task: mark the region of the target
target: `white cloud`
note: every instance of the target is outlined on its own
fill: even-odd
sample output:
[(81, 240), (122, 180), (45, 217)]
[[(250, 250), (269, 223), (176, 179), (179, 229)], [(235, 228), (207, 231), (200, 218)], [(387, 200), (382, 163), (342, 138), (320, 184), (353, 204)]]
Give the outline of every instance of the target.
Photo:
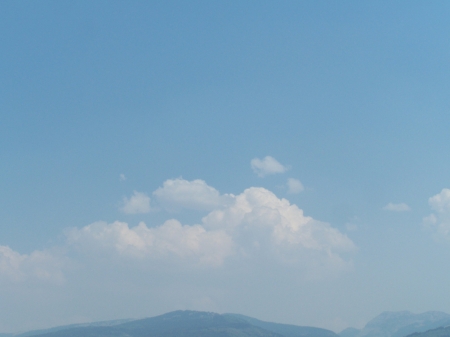
[[(83, 262), (83, 257), (71, 253), (78, 252), (90, 257), (85, 263), (99, 263), (95, 256), (113, 260), (133, 261), (145, 267), (158, 266), (166, 266), (169, 262), (179, 266), (193, 266), (216, 267), (238, 263), (250, 268), (255, 264), (280, 264), (320, 273), (348, 268), (352, 264), (346, 254), (357, 249), (352, 241), (345, 235), (328, 224), (304, 215), (302, 210), (285, 199), (281, 199), (267, 189), (254, 187), (247, 189), (237, 196), (232, 195), (220, 196), (216, 190), (201, 181), (188, 182), (180, 180), (164, 183), (198, 188), (196, 205), (204, 203), (202, 192), (208, 191), (214, 198), (214, 209), (196, 225), (183, 225), (177, 220), (171, 219), (156, 227), (149, 227), (142, 222), (132, 228), (125, 222), (106, 223), (101, 221), (79, 228), (73, 228), (66, 231), (66, 244), (58, 250), (35, 251), (29, 254), (21, 254), (6, 246), (0, 246), (0, 283), (6, 280), (20, 282), (30, 280), (37, 280), (60, 283), (64, 281), (63, 269), (69, 264)], [(173, 198), (183, 205), (190, 189), (175, 189), (170, 192), (181, 190), (181, 199)], [(129, 201), (138, 198), (144, 194), (136, 192)], [(135, 203), (132, 209), (143, 210), (139, 203)]]
[(278, 198), (271, 192), (263, 188), (251, 187), (234, 198), (234, 203), (227, 207), (215, 210), (202, 219), (203, 226), (208, 229), (223, 229), (232, 237), (240, 252), (247, 256), (262, 253), (271, 255), (286, 262), (315, 265), (327, 265), (333, 268), (340, 268), (348, 263), (341, 257), (339, 253), (351, 251), (355, 249), (353, 242), (346, 236), (326, 223), (318, 221), (304, 215), (302, 210), (295, 205), (291, 205), (288, 200)]
[(220, 196), (218, 192), (201, 180), (189, 181), (179, 179), (166, 181), (163, 187), (155, 191), (155, 195), (186, 207), (215, 207), (208, 215), (203, 218), (201, 224), (191, 225), (182, 225), (177, 219), (168, 220), (160, 226), (151, 228), (142, 223), (135, 227), (130, 228), (127, 223), (117, 221), (113, 223), (97, 222), (79, 229), (72, 229), (68, 234), (69, 243), (82, 249), (108, 251), (114, 251), (120, 255), (138, 259), (145, 258), (161, 260), (173, 260), (188, 261), (193, 264), (219, 266), (231, 256), (265, 260), (268, 258), (282, 263), (306, 265), (313, 269), (341, 269), (349, 266), (349, 261), (345, 259), (344, 254), (355, 250), (355, 246), (349, 238), (328, 224), (304, 215), (302, 210), (285, 199), (280, 199), (267, 189), (253, 187), (236, 196), (230, 195)]
[(260, 177), (264, 177), (264, 176), (273, 174), (282, 173), (286, 172), (288, 168), (279, 163), (276, 159), (270, 156), (267, 156), (263, 159), (255, 158), (251, 160), (251, 167), (256, 174)]
[(297, 194), (303, 191), (304, 190), (304, 186), (303, 185), (298, 179), (290, 178), (287, 181), (288, 193), (293, 194)]
[(433, 213), (428, 216), (423, 218), (423, 222), (425, 227), (429, 229), (433, 232), (436, 239), (445, 239), (450, 240), (450, 189), (444, 188), (441, 192), (432, 197), (429, 198), (429, 206), (437, 213)]
[(444, 188), (440, 193), (430, 198), (429, 199), (429, 204), (433, 210), (437, 212), (442, 214), (446, 214), (450, 213), (450, 189)]
[(154, 228), (148, 228), (142, 221), (138, 226), (130, 228), (127, 223), (117, 221), (113, 223), (97, 222), (79, 229), (75, 228), (68, 232), (68, 240), (70, 244), (89, 249), (111, 249), (124, 256), (143, 258), (163, 259), (178, 258), (184, 260), (192, 260), (196, 263), (215, 266), (220, 265), (226, 257), (232, 254), (232, 240), (223, 230), (207, 231), (201, 225), (187, 226), (173, 219), (167, 221), (161, 226)]
[(174, 209), (183, 208), (199, 210), (212, 210), (226, 203), (233, 195), (222, 195), (214, 188), (206, 184), (205, 181), (197, 179), (198, 180), (189, 181), (179, 178), (177, 179), (171, 179), (167, 180), (163, 183), (163, 187), (158, 188), (153, 194), (163, 206), (169, 209)]
[[(193, 303), (206, 308), (216, 302), (219, 309), (224, 305), (237, 306), (257, 300), (261, 295), (260, 289), (265, 289), (272, 299), (294, 294), (303, 301), (299, 288), (314, 287), (320, 296), (324, 282), (308, 282), (313, 278), (323, 278), (326, 283), (329, 275), (351, 268), (351, 254), (356, 248), (350, 239), (332, 226), (304, 215), (301, 209), (264, 188), (252, 187), (235, 196), (218, 196), (210, 213), (194, 225), (185, 225), (176, 220), (168, 220), (155, 227), (141, 223), (137, 226), (121, 222), (96, 222), (87, 226), (70, 229), (66, 233), (66, 241), (61, 247), (24, 254), (18, 253), (6, 246), (0, 246), (0, 296), (6, 314), (23, 315), (23, 303), (27, 303), (28, 317), (26, 324), (30, 326), (66, 324), (71, 320), (80, 321), (86, 312), (99, 312), (99, 316), (83, 318), (84, 321), (118, 316), (114, 308), (131, 307), (134, 311), (123, 315), (139, 316), (148, 309), (148, 303), (155, 303), (155, 310), (173, 310), (179, 308), (192, 308)], [(10, 324), (14, 331), (25, 326), (22, 321)], [(67, 313), (57, 309), (63, 306), (74, 309)], [(47, 321), (48, 317), (54, 317), (54, 321)]]
[(405, 203), (400, 203), (396, 204), (392, 203), (388, 203), (387, 205), (383, 207), (383, 210), (385, 210), (399, 212), (409, 211), (412, 209)]
[(119, 178), (121, 182), (122, 181), (125, 181), (127, 179), (125, 175), (124, 174), (120, 174)]
[(7, 279), (11, 281), (23, 281), (32, 280), (49, 281), (55, 283), (61, 283), (64, 279), (62, 271), (63, 263), (61, 258), (47, 251), (34, 251), (30, 254), (21, 254), (13, 250), (7, 246), (0, 246), (0, 275), (1, 279)]
[(134, 191), (133, 195), (128, 199), (127, 197), (123, 197), (123, 206), (120, 208), (123, 213), (130, 214), (147, 213), (151, 211), (150, 204), (150, 198), (144, 193)]

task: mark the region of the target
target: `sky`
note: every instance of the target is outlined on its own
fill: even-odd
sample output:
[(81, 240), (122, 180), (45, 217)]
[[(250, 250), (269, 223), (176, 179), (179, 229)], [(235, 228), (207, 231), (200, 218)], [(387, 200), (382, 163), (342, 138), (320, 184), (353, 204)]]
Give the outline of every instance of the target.
[(409, 310), (416, 313), (433, 310), (450, 312), (450, 176), (449, 171), (450, 79), (450, 4), (445, 1), (222, 1), (98, 1), (2, 1), (0, 10), (0, 332), (13, 332), (73, 323), (152, 316), (179, 309), (239, 313), (265, 320), (339, 330), (351, 326), (359, 328), (382, 311)]

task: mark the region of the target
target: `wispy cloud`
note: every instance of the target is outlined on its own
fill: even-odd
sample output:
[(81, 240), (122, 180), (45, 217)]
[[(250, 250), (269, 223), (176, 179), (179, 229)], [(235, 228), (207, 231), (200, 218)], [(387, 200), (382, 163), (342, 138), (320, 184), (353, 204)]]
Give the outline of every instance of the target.
[(290, 178), (287, 181), (288, 193), (293, 194), (297, 194), (303, 191), (304, 190), (304, 186), (303, 185), (298, 179)]
[(383, 210), (399, 212), (409, 211), (412, 209), (405, 203), (396, 203), (398, 204), (392, 203), (388, 203), (387, 205), (383, 207)]
[(262, 177), (273, 174), (282, 173), (286, 172), (288, 168), (288, 167), (284, 166), (280, 163), (274, 158), (270, 156), (266, 156), (264, 159), (255, 158), (251, 160), (251, 167), (256, 174), (260, 177)]
[(133, 195), (130, 198), (124, 197), (122, 206), (120, 208), (121, 211), (127, 214), (131, 214), (146, 213), (150, 212), (151, 209), (150, 204), (150, 198), (144, 193), (134, 191)]
[(36, 250), (29, 254), (21, 254), (7, 246), (0, 246), (0, 279), (7, 279), (14, 282), (35, 281), (42, 281), (54, 283), (60, 283), (64, 281), (62, 270), (63, 266), (63, 258), (57, 254), (51, 253), (50, 251)]

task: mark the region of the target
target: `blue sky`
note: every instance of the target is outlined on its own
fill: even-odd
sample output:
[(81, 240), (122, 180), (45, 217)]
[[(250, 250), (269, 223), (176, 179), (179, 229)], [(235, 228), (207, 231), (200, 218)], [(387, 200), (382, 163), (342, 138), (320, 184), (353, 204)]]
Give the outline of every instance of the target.
[(347, 2), (318, 1), (168, 2), (69, 1), (9, 2), (0, 3), (0, 219), (0, 331), (12, 331), (76, 322), (155, 315), (179, 308), (241, 313), (268, 320), (339, 329), (361, 325), (384, 310), (450, 310), (448, 290), (450, 247), (450, 158), (448, 154), (450, 115), (449, 4), (443, 1)]

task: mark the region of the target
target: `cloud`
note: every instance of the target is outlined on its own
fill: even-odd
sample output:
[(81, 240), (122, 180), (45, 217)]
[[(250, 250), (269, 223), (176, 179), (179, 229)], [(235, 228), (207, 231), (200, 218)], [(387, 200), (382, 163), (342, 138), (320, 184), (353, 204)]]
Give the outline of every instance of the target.
[(440, 193), (430, 198), (429, 199), (429, 205), (430, 205), (432, 209), (441, 214), (449, 214), (450, 212), (450, 189), (444, 188)]
[(120, 255), (137, 258), (168, 259), (177, 258), (183, 260), (190, 260), (197, 264), (216, 266), (221, 265), (226, 257), (232, 254), (232, 240), (223, 230), (207, 231), (200, 225), (189, 226), (183, 225), (178, 221), (173, 219), (167, 221), (161, 226), (154, 228), (149, 228), (142, 222), (137, 226), (130, 228), (127, 223), (117, 221), (113, 223), (97, 222), (79, 229), (75, 228), (69, 231), (67, 235), (69, 244), (90, 250), (103, 249), (112, 250)]
[(346, 258), (346, 254), (356, 249), (354, 243), (345, 235), (328, 224), (304, 215), (302, 210), (285, 199), (281, 199), (267, 189), (256, 187), (249, 188), (237, 196), (231, 195), (222, 196), (214, 189), (201, 180), (188, 181), (180, 179), (166, 181), (154, 194), (160, 198), (179, 206), (190, 208), (214, 208), (196, 225), (184, 225), (174, 219), (168, 220), (159, 226), (150, 228), (143, 222), (131, 229), (127, 223), (117, 221), (113, 223), (97, 222), (79, 229), (75, 228), (68, 232), (67, 238), (70, 246), (89, 251), (90, 256), (96, 252), (115, 252), (119, 256), (138, 259), (147, 259), (165, 261), (184, 261), (193, 265), (220, 266), (228, 259), (247, 259), (258, 260), (265, 264), (269, 259), (276, 263), (303, 266), (316, 270), (341, 270), (348, 267), (350, 263)]
[(123, 212), (127, 214), (131, 214), (146, 213), (150, 212), (151, 208), (150, 207), (150, 198), (144, 193), (134, 191), (133, 195), (129, 198), (125, 197), (123, 199), (123, 206), (119, 209)]
[(222, 195), (214, 188), (206, 184), (206, 182), (200, 179), (189, 181), (179, 178), (177, 179), (171, 179), (167, 180), (163, 183), (163, 187), (158, 188), (153, 194), (163, 206), (171, 210), (183, 208), (198, 210), (211, 210), (221, 206), (222, 204), (226, 204), (232, 197), (232, 195)]
[(30, 280), (49, 281), (55, 283), (61, 283), (64, 279), (62, 271), (63, 263), (63, 259), (47, 251), (34, 251), (30, 254), (21, 254), (13, 250), (7, 246), (0, 246), (0, 280), (16, 281), (17, 282)]
[(286, 172), (288, 168), (279, 163), (276, 159), (270, 156), (267, 156), (263, 159), (255, 158), (251, 160), (251, 167), (256, 174), (260, 177), (262, 177), (273, 174), (282, 173)]
[[(6, 246), (0, 246), (0, 294), (5, 314), (19, 317), (28, 311), (26, 324), (32, 328), (54, 325), (61, 325), (76, 321), (98, 320), (117, 315), (116, 309), (126, 307), (135, 310), (124, 314), (138, 317), (149, 308), (147, 303), (155, 303), (155, 310), (166, 311), (203, 305), (207, 309), (216, 303), (219, 310), (224, 305), (236, 306), (257, 301), (264, 292), (266, 299), (281, 298), (287, 294), (296, 294), (301, 301), (304, 295), (298, 290), (314, 287), (320, 295), (324, 283), (312, 281), (319, 278), (326, 282), (334, 283), (331, 276), (352, 269), (352, 255), (357, 248), (348, 237), (329, 224), (305, 215), (301, 209), (264, 188), (250, 187), (237, 195), (219, 196), (206, 216), (191, 225), (187, 225), (176, 219), (162, 221), (157, 225), (148, 223), (130, 224), (121, 221), (109, 222), (100, 221), (66, 230), (64, 240), (59, 247), (22, 254)], [(101, 316), (82, 316), (91, 310)], [(23, 329), (24, 322), (20, 321), (13, 327)], [(66, 307), (74, 311), (61, 312), (60, 307)], [(55, 321), (47, 321), (50, 316)]]
[(348, 237), (326, 223), (318, 221), (310, 217), (304, 216), (303, 211), (295, 205), (291, 205), (287, 199), (280, 199), (267, 189), (253, 187), (234, 197), (234, 203), (227, 207), (215, 210), (202, 219), (203, 226), (208, 229), (222, 229), (231, 236), (242, 254), (248, 256), (268, 253), (283, 262), (296, 263), (328, 264), (344, 266), (346, 263), (339, 253), (354, 251), (355, 245)]
[[(116, 266), (120, 263), (144, 268), (161, 267), (161, 272), (170, 265), (182, 268), (216, 268), (233, 265), (251, 269), (253, 265), (267, 266), (271, 264), (292, 267), (310, 272), (340, 271), (352, 266), (347, 254), (355, 251), (356, 247), (348, 237), (328, 224), (304, 215), (303, 211), (285, 199), (279, 198), (269, 190), (258, 187), (248, 188), (238, 195), (220, 195), (216, 190), (200, 180), (190, 182), (179, 179), (165, 182), (164, 186), (178, 187), (158, 190), (172, 193), (162, 195), (171, 196), (181, 205), (192, 207), (185, 199), (191, 193), (194, 197), (196, 206), (206, 204), (204, 192), (214, 197), (208, 207), (214, 207), (198, 224), (186, 225), (175, 219), (170, 219), (155, 227), (149, 227), (143, 222), (133, 227), (127, 223), (118, 221), (110, 223), (99, 221), (83, 227), (69, 229), (65, 232), (66, 240), (63, 246), (55, 247), (51, 250), (35, 251), (29, 254), (21, 254), (6, 246), (0, 246), (0, 283), (6, 280), (17, 282), (33, 280), (61, 283), (65, 280), (63, 272), (69, 264), (88, 264), (94, 268), (107, 265)], [(133, 211), (142, 210), (139, 202), (133, 202), (144, 196), (149, 206), (149, 198), (142, 193), (137, 192), (127, 201)], [(179, 199), (174, 191), (180, 191)], [(102, 261), (99, 266), (98, 257)], [(111, 262), (105, 264), (105, 259)]]
[(120, 174), (119, 179), (121, 181), (125, 181), (127, 179), (125, 175), (124, 174)]
[(298, 179), (290, 178), (287, 181), (288, 193), (293, 194), (297, 194), (303, 191), (304, 190), (304, 186), (303, 185)]
[(429, 204), (431, 208), (436, 213), (432, 213), (428, 216), (423, 218), (423, 223), (425, 227), (432, 231), (436, 239), (443, 239), (450, 240), (450, 189), (444, 188), (441, 192), (429, 198)]
[(409, 211), (412, 209), (405, 203), (400, 203), (396, 204), (392, 203), (388, 203), (387, 205), (383, 207), (383, 210), (385, 210), (399, 212)]

